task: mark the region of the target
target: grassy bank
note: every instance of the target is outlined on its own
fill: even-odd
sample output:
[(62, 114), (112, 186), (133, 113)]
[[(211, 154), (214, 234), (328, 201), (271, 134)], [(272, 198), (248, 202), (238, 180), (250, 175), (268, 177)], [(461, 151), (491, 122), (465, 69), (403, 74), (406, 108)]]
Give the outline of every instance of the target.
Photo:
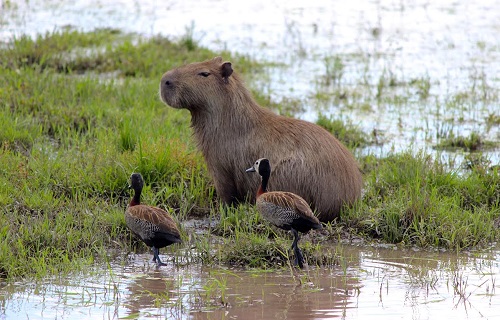
[[(90, 33), (68, 31), (46, 35), (33, 40), (23, 36), (0, 48), (0, 214), (0, 278), (34, 277), (73, 271), (134, 249), (136, 244), (125, 225), (123, 214), (130, 195), (127, 180), (131, 172), (141, 172), (145, 179), (144, 201), (171, 210), (180, 224), (194, 217), (210, 218), (221, 222), (215, 226), (205, 226), (203, 232), (195, 234), (191, 228), (181, 227), (186, 248), (195, 247), (179, 257), (189, 263), (215, 263), (266, 267), (287, 266), (290, 238), (286, 233), (272, 228), (262, 220), (251, 206), (228, 208), (219, 205), (202, 159), (192, 142), (188, 111), (170, 109), (160, 102), (157, 94), (158, 82), (163, 72), (182, 63), (207, 59), (220, 54), (231, 61), (252, 87), (252, 76), (264, 70), (263, 66), (245, 57), (224, 52), (216, 54), (198, 46), (188, 37), (173, 42), (161, 37), (146, 39), (112, 30), (101, 30)], [(365, 238), (425, 247), (438, 246), (458, 250), (482, 245), (498, 240), (500, 185), (497, 168), (476, 164), (460, 174), (425, 155), (397, 154), (383, 159), (367, 156), (359, 159), (366, 181), (364, 200), (345, 213), (337, 224), (328, 225), (325, 232), (304, 237), (302, 245), (309, 264), (334, 265), (342, 255), (325, 249), (328, 242), (335, 243), (349, 235), (361, 235)], [(319, 124), (345, 138), (345, 144), (354, 147), (370, 144), (370, 138), (349, 125), (345, 128), (336, 120), (321, 116)], [(273, 103), (257, 91), (261, 104)], [(138, 250), (147, 250), (142, 244)]]

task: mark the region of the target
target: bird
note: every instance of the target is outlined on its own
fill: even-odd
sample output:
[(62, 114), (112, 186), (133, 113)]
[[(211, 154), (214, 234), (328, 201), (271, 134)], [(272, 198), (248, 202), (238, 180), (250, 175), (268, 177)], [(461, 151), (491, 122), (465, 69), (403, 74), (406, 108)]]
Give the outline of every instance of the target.
[(160, 260), (159, 253), (159, 249), (175, 243), (181, 243), (180, 233), (174, 221), (168, 212), (160, 208), (143, 204), (141, 204), (141, 194), (144, 184), (143, 176), (139, 173), (133, 173), (130, 177), (130, 187), (135, 191), (125, 212), (125, 220), (129, 229), (144, 242), (147, 246), (151, 247), (154, 255), (153, 260), (158, 266), (167, 265)]
[(286, 230), (291, 230), (294, 239), (291, 247), (295, 254), (295, 263), (299, 268), (303, 268), (304, 259), (301, 251), (297, 244), (300, 239), (298, 232), (306, 233), (313, 229), (322, 229), (322, 225), (311, 209), (307, 202), (301, 197), (295, 193), (282, 191), (268, 191), (267, 188), (271, 172), (271, 166), (269, 160), (265, 158), (261, 158), (256, 161), (252, 167), (246, 169), (246, 172), (258, 172), (261, 177), (261, 184), (257, 192), (256, 201), (257, 208), (264, 218), (279, 228)]

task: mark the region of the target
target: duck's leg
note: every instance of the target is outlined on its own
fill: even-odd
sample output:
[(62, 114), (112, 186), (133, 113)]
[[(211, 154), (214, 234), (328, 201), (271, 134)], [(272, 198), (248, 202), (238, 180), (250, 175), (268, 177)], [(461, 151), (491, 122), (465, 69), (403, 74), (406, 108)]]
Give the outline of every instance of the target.
[(304, 259), (301, 250), (298, 246), (299, 245), (296, 245), (295, 250), (295, 256), (296, 256), (295, 260), (295, 264), (298, 265), (301, 269), (305, 266), (303, 265)]
[(166, 265), (165, 263), (161, 262), (159, 255), (159, 249), (153, 246), (152, 248), (154, 257), (153, 260), (153, 262), (156, 262), (158, 266)]
[(302, 270), (303, 266), (303, 263), (304, 259), (301, 251), (299, 247), (298, 246), (298, 242), (300, 238), (298, 232), (298, 231), (293, 228), (291, 230), (294, 236), (294, 240), (292, 244), (292, 249), (294, 249), (295, 257), (295, 265), (298, 265)]

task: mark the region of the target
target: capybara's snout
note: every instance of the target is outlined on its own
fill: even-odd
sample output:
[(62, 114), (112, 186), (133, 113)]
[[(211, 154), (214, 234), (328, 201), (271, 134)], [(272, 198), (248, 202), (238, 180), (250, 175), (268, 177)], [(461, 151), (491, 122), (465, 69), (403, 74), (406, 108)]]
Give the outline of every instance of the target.
[(171, 70), (163, 75), (160, 82), (160, 86), (159, 90), (161, 100), (165, 103), (173, 107), (177, 107), (174, 104), (175, 89), (175, 85), (176, 81), (174, 75), (174, 74)]
[(162, 76), (160, 85), (161, 87), (161, 89), (170, 89), (174, 87), (174, 83), (175, 81), (174, 79), (175, 75), (174, 70), (172, 70), (167, 72)]

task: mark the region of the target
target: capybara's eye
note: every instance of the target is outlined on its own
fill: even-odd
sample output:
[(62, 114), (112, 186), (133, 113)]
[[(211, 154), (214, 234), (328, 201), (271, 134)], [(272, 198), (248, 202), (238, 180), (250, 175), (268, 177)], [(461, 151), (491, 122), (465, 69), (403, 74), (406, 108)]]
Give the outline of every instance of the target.
[(204, 77), (207, 77), (211, 74), (208, 72), (201, 72), (197, 74)]

